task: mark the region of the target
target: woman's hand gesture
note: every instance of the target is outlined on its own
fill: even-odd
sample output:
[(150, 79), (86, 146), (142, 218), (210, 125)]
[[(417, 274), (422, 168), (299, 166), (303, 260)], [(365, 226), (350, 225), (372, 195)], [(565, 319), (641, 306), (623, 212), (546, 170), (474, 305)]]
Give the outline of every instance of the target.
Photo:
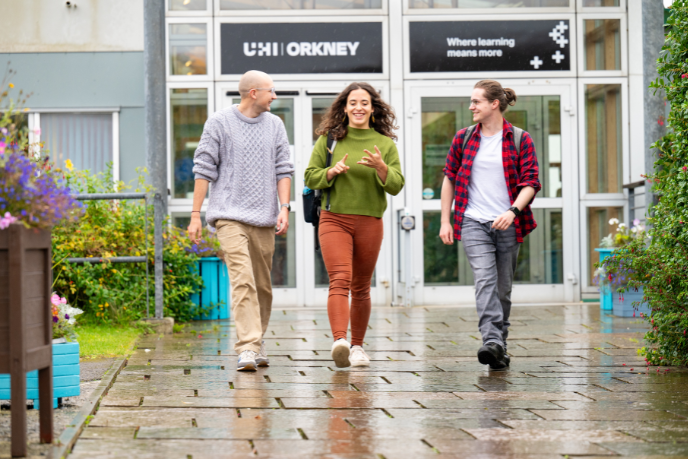
[(330, 181), (336, 176), (343, 173), (347, 173), (350, 167), (346, 165), (346, 161), (348, 157), (348, 152), (345, 156), (330, 169), (328, 170), (327, 175), (327, 180)]
[(364, 151), (368, 156), (361, 157), (361, 160), (356, 163), (361, 164), (379, 171), (380, 170), (386, 170), (386, 165), (383, 160), (380, 151), (376, 145), (375, 148), (375, 154), (365, 149)]

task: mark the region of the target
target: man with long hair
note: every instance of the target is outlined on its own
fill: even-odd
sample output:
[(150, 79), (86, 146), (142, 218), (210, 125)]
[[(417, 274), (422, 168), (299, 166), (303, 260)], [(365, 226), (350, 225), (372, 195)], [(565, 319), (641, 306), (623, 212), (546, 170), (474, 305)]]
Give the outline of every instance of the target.
[(228, 269), (231, 287), (231, 307), (237, 335), (235, 350), (239, 354), (237, 369), (253, 371), (259, 366), (269, 366), (263, 339), (270, 319), (272, 304), (271, 270), (276, 235), (286, 235), (289, 224), (291, 178), (294, 172), (286, 130), (280, 118), (270, 113), (270, 105), (277, 97), (272, 79), (264, 72), (250, 71), (243, 75), (239, 83), (241, 102), (212, 115), (205, 124), (202, 136), (194, 156), (195, 183), (192, 214), (188, 232), (192, 241), (200, 238), (202, 226), (200, 212), (210, 182), (212, 184), (206, 216), (207, 222), (216, 229)]

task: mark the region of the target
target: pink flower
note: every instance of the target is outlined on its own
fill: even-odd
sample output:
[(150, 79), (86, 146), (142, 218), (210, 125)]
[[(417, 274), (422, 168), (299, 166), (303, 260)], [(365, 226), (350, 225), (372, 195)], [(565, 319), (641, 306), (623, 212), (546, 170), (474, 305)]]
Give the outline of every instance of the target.
[(61, 298), (60, 301), (61, 304), (65, 304), (67, 303), (66, 298)]
[(60, 296), (56, 294), (53, 294), (51, 297), (51, 303), (56, 306), (58, 306), (60, 303)]
[(0, 155), (3, 155), (5, 153), (6, 147), (6, 143), (2, 141), (0, 141)]
[(688, 171), (688, 167), (687, 166), (683, 166), (682, 169), (684, 171)]
[(10, 212), (6, 212), (4, 216), (5, 217), (0, 218), (0, 229), (4, 229), (8, 227), (11, 224), (16, 222), (18, 218), (11, 216)]
[(688, 74), (682, 74), (681, 77), (683, 79), (688, 78)]

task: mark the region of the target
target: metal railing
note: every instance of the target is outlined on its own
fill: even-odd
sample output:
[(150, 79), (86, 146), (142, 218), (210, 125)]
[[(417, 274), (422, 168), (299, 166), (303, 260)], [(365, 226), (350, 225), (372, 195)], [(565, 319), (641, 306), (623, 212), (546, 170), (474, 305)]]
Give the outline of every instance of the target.
[[(154, 206), (154, 248), (155, 302), (155, 319), (163, 319), (163, 235), (162, 226), (164, 217), (162, 196), (156, 192), (152, 197)], [(140, 256), (102, 257), (88, 257), (68, 258), (64, 261), (71, 263), (146, 263), (146, 309), (147, 317), (150, 318), (149, 275), (148, 256)], [(145, 206), (145, 222), (144, 227), (146, 254), (148, 254), (148, 202), (150, 198), (149, 194), (143, 193), (97, 193), (76, 195), (75, 199), (80, 201), (97, 200), (128, 200), (143, 199)]]
[[(633, 222), (637, 218), (643, 222), (645, 219), (645, 208), (646, 210), (645, 196), (644, 192), (638, 193), (635, 191), (639, 188), (644, 188), (647, 183), (643, 180), (635, 182), (624, 184), (623, 188), (628, 190), (628, 200), (629, 222)], [(638, 217), (635, 216), (638, 210), (642, 210), (642, 214)], [(639, 200), (642, 204), (637, 204)]]

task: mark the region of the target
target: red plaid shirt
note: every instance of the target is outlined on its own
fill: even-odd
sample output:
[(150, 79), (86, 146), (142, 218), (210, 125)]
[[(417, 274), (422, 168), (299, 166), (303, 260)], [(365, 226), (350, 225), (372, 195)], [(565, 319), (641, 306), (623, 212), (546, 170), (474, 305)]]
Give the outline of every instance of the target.
[[(504, 170), (504, 176), (512, 205), (523, 187), (529, 186), (535, 189), (536, 193), (542, 188), (538, 178), (539, 170), (535, 149), (532, 139), (528, 133), (524, 131), (522, 136), (520, 156), (518, 156), (514, 143), (513, 126), (504, 118), (503, 127), (502, 155)], [(455, 185), (454, 233), (456, 240), (461, 240), (461, 230), (464, 214), (468, 204), (468, 189), (473, 162), (480, 146), (481, 134), (481, 127), (479, 123), (466, 145), (466, 151), (462, 153), (462, 146), (467, 128), (458, 131), (454, 138), (448, 154), (444, 173)], [(529, 204), (514, 221), (518, 242), (523, 242), (523, 238), (534, 230), (537, 226)]]

